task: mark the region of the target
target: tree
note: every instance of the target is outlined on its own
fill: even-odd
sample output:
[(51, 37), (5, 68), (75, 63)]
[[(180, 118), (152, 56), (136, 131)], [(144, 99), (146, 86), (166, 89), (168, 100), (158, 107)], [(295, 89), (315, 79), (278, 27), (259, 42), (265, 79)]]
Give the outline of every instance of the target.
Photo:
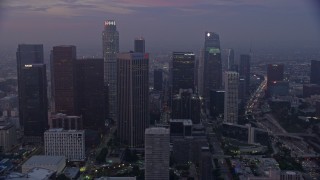
[(103, 148), (102, 148), (100, 152), (96, 158), (96, 161), (99, 163), (104, 163), (106, 159), (106, 157), (108, 153), (108, 149), (105, 147)]
[(126, 148), (124, 152), (124, 156), (123, 160), (127, 162), (136, 162), (139, 158), (138, 159), (137, 153), (136, 151), (132, 151), (128, 148)]

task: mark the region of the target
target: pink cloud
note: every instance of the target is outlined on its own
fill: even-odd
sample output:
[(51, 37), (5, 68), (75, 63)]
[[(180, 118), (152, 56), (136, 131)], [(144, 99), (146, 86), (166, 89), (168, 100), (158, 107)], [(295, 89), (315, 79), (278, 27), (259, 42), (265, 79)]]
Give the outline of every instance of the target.
[[(197, 4), (208, 2), (210, 1), (205, 1), (199, 2), (199, 0), (153, 0), (155, 1), (147, 0), (135, 0), (134, 3), (134, 4), (138, 4), (151, 7), (167, 7), (184, 6), (191, 6)], [(134, 1), (130, 0), (122, 0), (122, 2), (133, 4), (131, 3)]]

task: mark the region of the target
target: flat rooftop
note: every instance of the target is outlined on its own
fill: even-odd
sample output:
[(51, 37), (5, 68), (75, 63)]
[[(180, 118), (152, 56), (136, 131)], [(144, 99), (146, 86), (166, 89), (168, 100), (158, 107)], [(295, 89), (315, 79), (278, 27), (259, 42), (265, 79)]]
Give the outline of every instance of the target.
[(96, 180), (136, 180), (136, 177), (99, 177), (101, 178), (97, 178)]
[(25, 174), (16, 172), (12, 172), (6, 176), (6, 179), (11, 180), (9, 179), (20, 180), (46, 180), (50, 179), (51, 176), (55, 174), (55, 171), (50, 170), (42, 168), (34, 168), (29, 171), (29, 172)]
[(65, 130), (62, 128), (52, 128), (46, 131), (47, 132), (84, 132), (84, 130)]
[(192, 120), (190, 119), (171, 119), (170, 122), (171, 124), (171, 122), (176, 123), (183, 123), (183, 125), (193, 125)]
[(161, 127), (151, 127), (153, 128), (148, 128), (145, 130), (145, 134), (169, 134), (169, 129)]
[(56, 172), (54, 171), (42, 168), (34, 168), (32, 169), (27, 173), (27, 177), (30, 177), (30, 179), (38, 180), (47, 179), (48, 179)]
[(67, 159), (63, 156), (52, 156), (40, 155), (37, 155), (33, 156), (29, 159), (23, 164), (24, 166), (29, 165), (29, 166), (34, 165), (56, 165), (60, 163), (61, 161), (65, 161)]
[(78, 173), (79, 173), (80, 169), (76, 167), (66, 167), (63, 173), (68, 177), (74, 178), (77, 177)]

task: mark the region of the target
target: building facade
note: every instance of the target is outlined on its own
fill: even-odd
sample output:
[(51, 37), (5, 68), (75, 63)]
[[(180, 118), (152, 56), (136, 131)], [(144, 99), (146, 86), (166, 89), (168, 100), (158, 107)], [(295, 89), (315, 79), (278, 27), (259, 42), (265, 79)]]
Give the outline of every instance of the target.
[(272, 89), (272, 86), (276, 84), (277, 82), (285, 80), (284, 79), (284, 65), (282, 64), (268, 64), (267, 67), (267, 96), (270, 96), (270, 89)]
[(179, 93), (179, 89), (190, 89), (194, 90), (194, 80), (195, 74), (194, 76), (195, 68), (195, 56), (193, 53), (189, 52), (173, 52), (172, 59), (172, 95), (174, 95)]
[(37, 139), (42, 139), (44, 131), (48, 128), (48, 108), (47, 91), (46, 64), (28, 64), (21, 68), (21, 74), (23, 75), (21, 78), (20, 90), (23, 91), (20, 93), (21, 99), (21, 104), (20, 111), (23, 115), (23, 126), (24, 136), (30, 137), (34, 137)]
[(246, 98), (250, 93), (250, 58), (251, 60), (250, 55), (245, 54), (241, 54), (243, 55), (240, 55), (239, 68), (239, 77), (244, 79), (245, 81), (245, 92)]
[(210, 93), (210, 115), (215, 118), (219, 117), (223, 117), (224, 111), (224, 101), (225, 91), (221, 90), (211, 90)]
[(149, 106), (148, 108), (149, 100), (149, 79), (148, 75), (149, 59), (148, 54), (136, 53), (120, 53), (117, 57), (118, 87), (117, 85), (118, 93), (118, 109), (119, 109), (117, 118), (118, 120), (118, 136), (121, 144), (126, 145), (130, 147), (142, 147), (144, 144), (144, 133), (145, 129), (149, 126)]
[(104, 64), (103, 59), (79, 59), (75, 61), (76, 63), (75, 67), (76, 75), (76, 81), (77, 101), (79, 112), (83, 119), (83, 127), (86, 129), (103, 130), (105, 119), (105, 109), (104, 86)]
[(1, 122), (0, 125), (0, 152), (3, 153), (9, 152), (16, 144), (17, 146), (17, 138), (15, 125), (9, 122)]
[(203, 96), (204, 92), (204, 49), (201, 49), (200, 51), (199, 60), (198, 58), (196, 73), (197, 71), (197, 85), (196, 83), (197, 93), (201, 96)]
[(50, 128), (54, 129), (58, 128), (62, 128), (65, 130), (82, 130), (83, 128), (83, 121), (82, 116), (69, 116), (65, 114), (59, 113), (58, 114), (54, 114), (50, 116), (49, 120), (49, 124)]
[(212, 161), (213, 161), (211, 152), (210, 151), (209, 147), (203, 147), (201, 148), (200, 163), (200, 179), (203, 180), (212, 180), (213, 178), (213, 170)]
[(224, 72), (227, 71), (232, 71), (235, 63), (234, 60), (234, 50), (230, 48), (226, 49), (223, 49), (222, 59), (223, 61), (223, 68)]
[(320, 85), (314, 84), (304, 84), (303, 87), (303, 96), (304, 98), (311, 97), (313, 95), (320, 95)]
[(238, 95), (239, 99), (240, 106), (243, 107), (245, 106), (247, 97), (246, 90), (246, 83), (245, 78), (241, 77), (239, 77)]
[(234, 123), (237, 124), (238, 120), (238, 95), (239, 77), (239, 73), (231, 71), (229, 71), (225, 73), (225, 89), (224, 108), (224, 122)]
[(147, 128), (145, 131), (145, 178), (149, 180), (169, 180), (169, 173), (170, 151), (170, 136), (169, 129), (157, 127), (153, 128)]
[(84, 130), (64, 130), (62, 128), (58, 129), (51, 129), (47, 130), (44, 134), (44, 143), (45, 155), (50, 156), (64, 156), (70, 161), (84, 161), (85, 159), (85, 134)]
[(220, 42), (219, 35), (213, 32), (206, 32), (205, 34), (204, 57), (203, 86), (203, 93), (204, 97), (208, 99), (210, 96), (210, 90), (213, 89), (220, 89), (222, 85), (222, 64), (221, 59)]
[(69, 115), (78, 115), (78, 109), (76, 99), (76, 94), (75, 77), (76, 79), (74, 66), (76, 59), (76, 46), (55, 46), (51, 52), (51, 76), (52, 96), (54, 100), (53, 111), (57, 113), (63, 113)]
[(284, 65), (282, 64), (268, 64), (267, 67), (267, 86), (269, 86), (275, 81), (283, 81), (284, 79)]
[(104, 80), (105, 82), (108, 86), (108, 101), (109, 113), (109, 117), (115, 120), (116, 120), (117, 108), (117, 53), (119, 53), (119, 33), (117, 30), (116, 22), (113, 20), (106, 20), (104, 23), (104, 29), (102, 33), (103, 56), (104, 60)]
[(154, 90), (160, 91), (164, 90), (162, 89), (163, 87), (162, 88), (163, 82), (163, 70), (161, 69), (155, 69), (154, 72)]
[(320, 85), (320, 61), (318, 60), (311, 60), (311, 64), (310, 77), (310, 83), (312, 84), (316, 84)]
[(180, 89), (180, 92), (173, 97), (172, 104), (172, 118), (175, 119), (191, 119), (193, 123), (194, 124), (198, 124), (200, 123), (201, 103), (200, 98), (197, 94), (193, 94), (191, 89)]
[(145, 53), (145, 41), (143, 37), (139, 37), (141, 38), (136, 38), (134, 41), (134, 52), (143, 53)]
[(21, 72), (25, 65), (34, 64), (43, 64), (44, 62), (44, 58), (43, 45), (41, 44), (19, 44), (17, 50), (16, 54), (17, 64), (17, 71), (18, 85), (18, 89), (19, 109), (19, 113), (20, 125), (23, 126), (24, 115), (22, 111), (23, 107), (22, 100), (23, 96), (22, 95), (23, 91), (21, 89), (21, 83), (23, 82), (22, 77), (24, 76)]
[(289, 82), (287, 81), (276, 81), (274, 82), (269, 86), (268, 91), (268, 95), (271, 96), (285, 96), (289, 95)]

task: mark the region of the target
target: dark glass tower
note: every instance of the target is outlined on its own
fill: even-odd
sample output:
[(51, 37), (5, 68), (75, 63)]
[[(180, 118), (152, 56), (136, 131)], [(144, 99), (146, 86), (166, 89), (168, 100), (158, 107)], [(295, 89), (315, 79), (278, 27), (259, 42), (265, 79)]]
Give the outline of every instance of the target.
[(172, 118), (175, 119), (191, 119), (193, 123), (194, 124), (198, 124), (200, 123), (201, 103), (199, 96), (193, 93), (191, 89), (181, 89), (179, 94), (177, 94), (173, 97), (172, 112)]
[(239, 71), (239, 75), (240, 79), (244, 79), (245, 83), (245, 96), (248, 96), (250, 92), (250, 55), (242, 54), (241, 56), (240, 54)]
[(45, 64), (27, 64), (20, 68), (21, 78), (20, 91), (21, 91), (19, 95), (21, 96), (20, 111), (23, 118), (22, 121), (23, 123), (24, 135), (28, 137), (35, 137), (42, 138), (45, 131), (48, 127), (48, 113), (47, 90), (46, 67)]
[(195, 56), (193, 53), (189, 52), (175, 52), (173, 53), (172, 62), (172, 94), (174, 95), (179, 93), (179, 89), (190, 89), (194, 90), (194, 86), (195, 60)]
[(119, 140), (121, 144), (126, 145), (130, 147), (142, 147), (144, 144), (144, 132), (147, 127), (149, 127), (149, 91), (148, 75), (149, 59), (148, 54), (136, 53), (121, 53), (117, 55), (117, 75), (118, 81), (117, 85), (118, 93), (118, 118), (118, 130), (117, 128)]
[(225, 91), (219, 90), (211, 90), (210, 93), (210, 115), (215, 118), (219, 117), (223, 117), (224, 111), (224, 99)]
[(205, 98), (209, 98), (210, 96), (210, 90), (213, 89), (220, 89), (222, 85), (222, 64), (221, 59), (220, 42), (219, 35), (213, 32), (206, 32), (205, 35), (204, 56), (204, 65), (203, 86), (204, 86), (203, 90), (203, 94)]
[(275, 82), (279, 81), (283, 81), (284, 79), (284, 65), (282, 64), (268, 64), (267, 69), (267, 86), (269, 86), (273, 84)]
[(145, 53), (145, 41), (143, 37), (139, 37), (141, 38), (136, 38), (134, 41), (134, 52)]
[(316, 84), (320, 85), (320, 61), (316, 60), (311, 60), (311, 66), (310, 79), (310, 83), (315, 84)]
[(284, 79), (284, 65), (282, 64), (268, 64), (267, 67), (267, 94), (266, 94), (269, 98), (272, 94), (272, 89), (274, 89), (273, 87), (277, 86), (278, 84), (278, 82), (282, 82)]
[(22, 78), (23, 77), (22, 72), (21, 72), (25, 65), (36, 64), (40, 64), (44, 63), (44, 58), (43, 45), (39, 44), (34, 44), (36, 45), (30, 44), (19, 44), (18, 47), (16, 54), (17, 62), (17, 66), (18, 84), (18, 88), (19, 108), (19, 115), (20, 125), (23, 126), (23, 121), (24, 119), (22, 111), (24, 106), (20, 103), (24, 100), (22, 100), (22, 92), (21, 88)]
[(103, 59), (79, 59), (75, 61), (76, 63), (75, 69), (76, 73), (76, 80), (77, 102), (79, 109), (79, 114), (81, 114), (83, 119), (83, 125), (85, 129), (103, 130), (105, 117), (105, 105), (104, 90), (105, 92), (104, 82)]
[(163, 77), (163, 73), (162, 69), (155, 69), (154, 72), (154, 90), (161, 91), (162, 91)]
[(54, 101), (54, 112), (67, 114), (68, 115), (78, 115), (78, 109), (76, 101), (75, 77), (75, 72), (74, 68), (76, 59), (76, 46), (57, 46), (52, 49), (51, 55), (51, 66), (52, 90), (52, 94)]

